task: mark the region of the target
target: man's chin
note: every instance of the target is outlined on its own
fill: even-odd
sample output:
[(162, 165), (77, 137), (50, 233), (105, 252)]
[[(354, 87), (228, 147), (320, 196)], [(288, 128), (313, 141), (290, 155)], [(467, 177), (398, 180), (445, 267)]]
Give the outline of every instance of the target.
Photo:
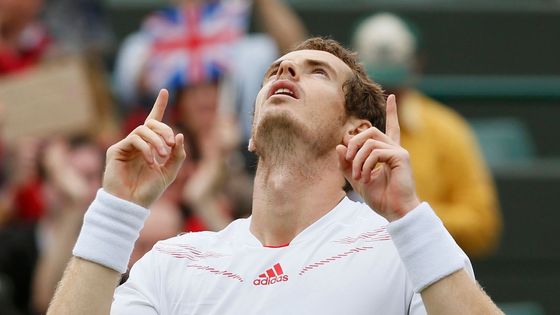
[(293, 151), (295, 139), (301, 138), (306, 134), (305, 125), (298, 121), (289, 110), (283, 110), (275, 109), (266, 112), (255, 127), (253, 138), (254, 146), (256, 154), (262, 157), (289, 152)]
[(256, 128), (257, 132), (261, 130), (269, 131), (277, 129), (284, 130), (296, 130), (301, 129), (304, 125), (299, 121), (290, 108), (283, 106), (275, 106), (268, 109), (262, 113), (262, 116)]

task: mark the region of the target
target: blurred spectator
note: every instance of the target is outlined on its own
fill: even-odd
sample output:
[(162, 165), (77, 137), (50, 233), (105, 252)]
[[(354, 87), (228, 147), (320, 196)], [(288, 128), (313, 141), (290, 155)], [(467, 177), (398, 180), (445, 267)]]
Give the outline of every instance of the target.
[(354, 45), (370, 76), (389, 93), (395, 94), (397, 98), (401, 131), (401, 144), (409, 151), (418, 193), (420, 197), (430, 203), (460, 246), (472, 257), (479, 257), (490, 254), (497, 246), (501, 232), (502, 225), (495, 188), (481, 155), (473, 133), (464, 119), (451, 109), (422, 94), (414, 88), (414, 81), (418, 73), (417, 51), (418, 39), (410, 27), (400, 17), (387, 13), (379, 13), (368, 18), (360, 24), (354, 35)]
[[(96, 32), (96, 25), (101, 24), (100, 19), (102, 5), (97, 0), (80, 0), (76, 1), (56, 0), (0, 0), (0, 76), (9, 75), (39, 64), (47, 58), (53, 59), (55, 53), (95, 51), (95, 47), (85, 47), (89, 45), (97, 45), (91, 37), (74, 35), (78, 32)], [(49, 134), (36, 135), (16, 141), (10, 141), (10, 146), (3, 151), (2, 168), (3, 174), (0, 194), (2, 198), (0, 204), (0, 227), (12, 220), (27, 224), (34, 224), (42, 217), (46, 206), (43, 194), (43, 172), (37, 159)], [(102, 71), (94, 58), (82, 58), (79, 71), (84, 71), (92, 103), (91, 115), (96, 117), (96, 132), (97, 136), (107, 143), (112, 141), (114, 131), (110, 109), (111, 100), (109, 99)], [(49, 25), (62, 40), (56, 42), (40, 19), (40, 14), (46, 12), (47, 20), (56, 25)], [(31, 93), (27, 98), (31, 104), (46, 91), (39, 91), (25, 87)], [(61, 63), (50, 67), (54, 81), (58, 80), (56, 68), (61, 69), (67, 66)], [(77, 24), (81, 23), (83, 27), (79, 28), (69, 24), (64, 24), (64, 30), (54, 20), (60, 23), (71, 20)], [(18, 104), (5, 104), (13, 113)], [(69, 49), (67, 40), (78, 46)], [(71, 36), (80, 37), (82, 41), (80, 44)], [(23, 110), (24, 117), (34, 115)]]
[[(46, 54), (51, 42), (46, 29), (39, 21), (39, 14), (43, 6), (43, 0), (0, 0), (0, 76), (18, 72), (39, 63)], [(2, 179), (0, 186), (0, 229), (16, 216), (20, 219), (27, 222), (35, 222), (37, 218), (41, 216), (43, 209), (43, 205), (40, 197), (36, 154), (39, 148), (39, 142), (33, 139), (24, 139), (13, 148), (8, 149), (3, 147), (1, 155)], [(15, 207), (21, 210), (17, 214)]]
[[(52, 43), (55, 39), (57, 53), (94, 53), (106, 56), (111, 53), (115, 43), (114, 36), (106, 21), (104, 5), (101, 1), (95, 0), (0, 0), (0, 74), (12, 73), (37, 63), (47, 52), (51, 53), (53, 47)], [(43, 13), (43, 19), (39, 20), (39, 13)]]
[(27, 137), (20, 140), (9, 148), (9, 154), (7, 163), (8, 171), (8, 176), (6, 185), (6, 189), (11, 195), (12, 200), (10, 213), (7, 213), (7, 221), (14, 221), (18, 224), (33, 225), (43, 216), (45, 206), (43, 201), (42, 190), (42, 179), (39, 160), (42, 140), (34, 137)]
[[(187, 0), (153, 14), (144, 22), (140, 31), (130, 36), (125, 41), (117, 60), (116, 73), (118, 89), (125, 103), (133, 104), (164, 87), (168, 88), (174, 96), (174, 114), (170, 118), (174, 126), (185, 134), (189, 156), (173, 186), (168, 189), (163, 198), (181, 205), (183, 212), (187, 217), (185, 229), (191, 231), (207, 229), (218, 230), (224, 227), (234, 218), (246, 215), (250, 212), (252, 184), (238, 149), (246, 146), (250, 131), (252, 111), (255, 96), (261, 85), (262, 77), (267, 67), (277, 56), (279, 52), (286, 50), (304, 38), (305, 32), (301, 23), (289, 8), (277, 0), (233, 1), (191, 1)], [(247, 35), (251, 5), (269, 35)], [(127, 132), (143, 122), (147, 109), (129, 117)]]
[(22, 314), (45, 311), (68, 260), (80, 229), (83, 215), (87, 206), (92, 200), (101, 184), (103, 157), (102, 150), (90, 140), (83, 138), (77, 138), (72, 140), (58, 139), (50, 142), (41, 149), (40, 162), (43, 175), (40, 192), (45, 212), (36, 224), (13, 224), (0, 230), (0, 275), (4, 275), (4, 281), (13, 287), (13, 302)]
[(97, 0), (46, 0), (44, 16), (44, 21), (52, 35), (56, 40), (58, 48), (65, 53), (93, 53), (105, 56), (113, 52), (115, 44), (115, 39), (106, 17), (105, 2)]
[(38, 22), (38, 16), (43, 4), (43, 0), (0, 0), (0, 75), (19, 71), (27, 67), (38, 63), (45, 53), (49, 44), (50, 40), (46, 30), (42, 24)]
[(85, 211), (94, 198), (97, 191), (101, 185), (101, 179), (103, 168), (103, 151), (93, 142), (87, 138), (76, 138), (68, 142), (63, 139), (51, 141), (45, 151), (43, 161), (46, 178), (43, 191), (45, 200), (48, 206), (46, 215), (40, 222), (37, 229), (39, 257), (34, 273), (34, 280), (32, 292), (34, 310), (41, 313), (45, 312), (52, 297), (57, 284), (61, 277), (67, 262), (71, 256), (71, 251), (77, 238)]
[(5, 114), (4, 104), (0, 103), (0, 230), (8, 220), (11, 213), (12, 201), (11, 192), (9, 192), (9, 188), (7, 186), (7, 177), (5, 144), (3, 140), (3, 130)]

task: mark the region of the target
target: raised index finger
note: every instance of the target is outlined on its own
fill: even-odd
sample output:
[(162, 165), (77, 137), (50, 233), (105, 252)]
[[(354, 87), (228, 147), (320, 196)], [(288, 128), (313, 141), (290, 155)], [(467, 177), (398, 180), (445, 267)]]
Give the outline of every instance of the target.
[(400, 144), (400, 128), (399, 124), (397, 111), (396, 98), (394, 94), (390, 94), (387, 99), (386, 116), (386, 134), (394, 141), (398, 144)]
[(160, 122), (163, 118), (164, 114), (167, 104), (169, 96), (169, 92), (165, 89), (161, 89), (155, 102), (153, 107), (146, 120), (147, 121), (150, 119), (154, 119)]

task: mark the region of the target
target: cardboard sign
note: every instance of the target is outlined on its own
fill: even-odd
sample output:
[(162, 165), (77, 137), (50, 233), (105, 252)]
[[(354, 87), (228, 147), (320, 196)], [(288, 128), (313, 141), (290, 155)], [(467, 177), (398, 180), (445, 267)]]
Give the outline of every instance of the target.
[(48, 136), (54, 134), (68, 135), (86, 132), (94, 128), (96, 113), (95, 102), (88, 76), (86, 64), (82, 59), (75, 57), (69, 57), (58, 61), (36, 67), (18, 74), (0, 77), (0, 104), (3, 108), (3, 124), (1, 133), (4, 141), (11, 143), (24, 136)]

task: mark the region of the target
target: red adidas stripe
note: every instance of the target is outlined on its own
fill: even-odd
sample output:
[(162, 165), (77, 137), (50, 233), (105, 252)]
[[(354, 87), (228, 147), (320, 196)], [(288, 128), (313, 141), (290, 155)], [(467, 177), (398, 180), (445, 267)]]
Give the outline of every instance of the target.
[(266, 273), (270, 279), (271, 278), (276, 277), (276, 276), (273, 270), (272, 269), (268, 269), (267, 268)]
[(279, 276), (283, 274), (283, 271), (279, 263), (278, 263), (273, 266), (273, 267), (277, 275)]

